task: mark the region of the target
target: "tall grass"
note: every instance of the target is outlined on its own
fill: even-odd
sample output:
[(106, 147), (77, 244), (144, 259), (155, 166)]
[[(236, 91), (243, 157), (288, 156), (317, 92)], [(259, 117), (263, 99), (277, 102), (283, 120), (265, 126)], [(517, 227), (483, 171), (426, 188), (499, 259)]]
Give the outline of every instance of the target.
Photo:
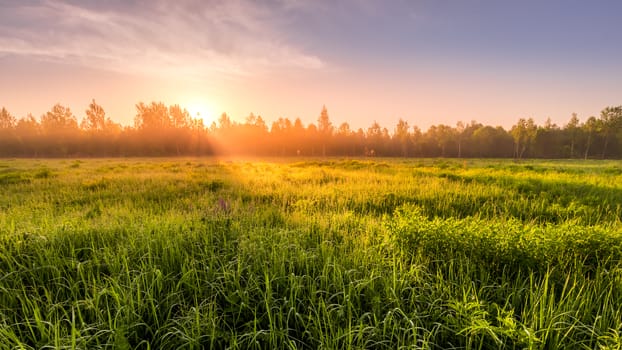
[(0, 168), (0, 349), (78, 348), (199, 349), (203, 348), (376, 349), (423, 348), (427, 349), (554, 348), (619, 349), (622, 345), (622, 226), (620, 221), (622, 197), (622, 165), (618, 162), (542, 162), (419, 160), (384, 160), (222, 161), (206, 159), (104, 160), (2, 160)]

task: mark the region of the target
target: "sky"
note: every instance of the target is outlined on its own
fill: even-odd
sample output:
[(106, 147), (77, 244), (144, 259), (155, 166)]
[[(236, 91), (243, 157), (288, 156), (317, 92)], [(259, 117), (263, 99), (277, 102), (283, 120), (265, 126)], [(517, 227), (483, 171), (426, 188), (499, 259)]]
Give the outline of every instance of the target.
[(37, 118), (57, 103), (70, 107), (80, 121), (92, 99), (103, 106), (109, 118), (124, 125), (132, 125), (138, 103), (155, 101), (180, 105), (209, 124), (225, 111), (233, 120), (242, 122), (251, 112), (270, 123), (280, 117), (299, 118), (306, 124), (316, 122), (324, 104), (335, 127), (347, 121), (353, 129), (369, 127), (374, 121), (392, 130), (400, 118), (425, 130), (432, 125), (474, 120), (488, 125), (510, 127), (520, 118), (532, 118), (541, 125), (548, 118), (563, 126), (574, 112), (583, 121), (592, 115), (598, 116), (604, 107), (622, 104), (622, 5), (621, 1), (529, 0), (518, 1), (476, 0), (351, 0), (333, 1), (267, 0), (263, 1), (161, 0), (0, 0), (0, 105), (19, 118), (31, 113)]

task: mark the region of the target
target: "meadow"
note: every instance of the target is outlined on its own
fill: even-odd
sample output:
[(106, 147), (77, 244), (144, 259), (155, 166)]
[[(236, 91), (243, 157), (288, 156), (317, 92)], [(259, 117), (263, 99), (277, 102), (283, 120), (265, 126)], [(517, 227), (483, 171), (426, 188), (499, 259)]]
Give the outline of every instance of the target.
[(622, 161), (539, 161), (427, 159), (236, 159), (191, 158), (185, 159), (0, 159), (0, 349), (82, 348), (155, 349), (419, 349), (621, 349), (622, 341)]

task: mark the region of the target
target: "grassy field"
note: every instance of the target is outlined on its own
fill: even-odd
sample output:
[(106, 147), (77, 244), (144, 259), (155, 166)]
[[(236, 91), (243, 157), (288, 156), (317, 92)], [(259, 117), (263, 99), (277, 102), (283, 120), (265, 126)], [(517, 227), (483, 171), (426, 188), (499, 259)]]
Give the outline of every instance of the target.
[(0, 160), (0, 349), (80, 348), (197, 349), (204, 348), (375, 349), (422, 348), (509, 349), (621, 349), (622, 343), (622, 162), (618, 161), (584, 161), (410, 160), (328, 160), (100, 159), (92, 160)]

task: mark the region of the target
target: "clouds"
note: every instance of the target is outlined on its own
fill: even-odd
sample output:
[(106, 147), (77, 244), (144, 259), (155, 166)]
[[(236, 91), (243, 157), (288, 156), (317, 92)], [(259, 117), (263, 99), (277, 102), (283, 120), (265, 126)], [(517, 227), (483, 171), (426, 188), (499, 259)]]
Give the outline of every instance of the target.
[(298, 6), (293, 0), (259, 4), (249, 1), (142, 1), (126, 2), (50, 1), (27, 1), (2, 4), (3, 9), (0, 15), (0, 55), (17, 55), (126, 73), (171, 76), (202, 79), (216, 74), (229, 75), (246, 75), (275, 68), (317, 69), (323, 67), (324, 62), (314, 54), (305, 52), (295, 44), (287, 41), (277, 28), (278, 16)]

